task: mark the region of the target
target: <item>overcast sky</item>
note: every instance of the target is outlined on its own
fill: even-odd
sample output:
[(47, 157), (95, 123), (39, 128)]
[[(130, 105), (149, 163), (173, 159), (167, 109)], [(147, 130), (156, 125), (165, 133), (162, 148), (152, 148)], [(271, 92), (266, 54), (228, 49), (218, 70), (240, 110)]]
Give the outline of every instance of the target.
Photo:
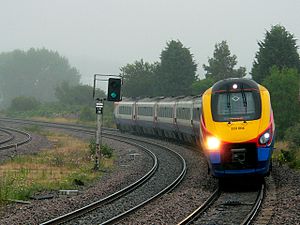
[(37, 48), (45, 48), (57, 51), (62, 55), (68, 58), (72, 66), (78, 68), (82, 75), (82, 83), (92, 83), (94, 73), (100, 73), (119, 74), (119, 68), (142, 58), (146, 61), (151, 62), (158, 61), (161, 51), (166, 47), (166, 43), (172, 39), (181, 41), (185, 47), (189, 47), (198, 65), (198, 75), (203, 75), (202, 64), (207, 64), (208, 57), (212, 57), (215, 44), (227, 39), (231, 53), (237, 55), (238, 66), (245, 66), (248, 73), (251, 69), (255, 54), (258, 49), (257, 42), (264, 39), (265, 32), (270, 29), (272, 25), (281, 24), (290, 32), (294, 34), (296, 38), (300, 38), (300, 0), (184, 0), (55, 0), (0, 0), (0, 52), (6, 52), (18, 49), (27, 50), (32, 47)]

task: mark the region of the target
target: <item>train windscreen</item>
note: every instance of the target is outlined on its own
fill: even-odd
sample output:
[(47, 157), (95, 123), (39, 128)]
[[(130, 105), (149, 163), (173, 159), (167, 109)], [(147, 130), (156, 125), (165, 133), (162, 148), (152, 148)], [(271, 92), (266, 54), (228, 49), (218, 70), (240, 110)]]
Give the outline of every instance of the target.
[(261, 114), (261, 107), (260, 96), (258, 92), (254, 91), (242, 91), (236, 92), (227, 91), (213, 94), (212, 99), (212, 108), (213, 120), (217, 122), (244, 121), (255, 120), (260, 118)]

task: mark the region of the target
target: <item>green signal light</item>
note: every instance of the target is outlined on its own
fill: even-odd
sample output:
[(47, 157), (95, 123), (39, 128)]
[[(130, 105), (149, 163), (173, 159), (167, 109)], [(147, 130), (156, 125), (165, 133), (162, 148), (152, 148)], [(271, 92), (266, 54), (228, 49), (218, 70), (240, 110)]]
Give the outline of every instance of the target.
[(120, 95), (121, 97), (121, 82), (122, 82), (120, 78), (109, 78), (108, 83), (108, 89), (107, 100), (110, 101), (116, 102), (121, 100)]
[(117, 96), (118, 95), (114, 92), (113, 92), (109, 95), (113, 98), (116, 98)]

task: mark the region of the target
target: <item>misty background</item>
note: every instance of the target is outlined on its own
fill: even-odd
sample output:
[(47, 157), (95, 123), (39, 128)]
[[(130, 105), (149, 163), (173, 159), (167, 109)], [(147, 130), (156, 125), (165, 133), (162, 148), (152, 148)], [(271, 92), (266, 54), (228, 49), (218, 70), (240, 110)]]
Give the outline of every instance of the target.
[(8, 52), (17, 49), (26, 51), (32, 48), (45, 48), (57, 52), (68, 59), (71, 66), (76, 67), (81, 75), (81, 82), (85, 84), (93, 84), (93, 74), (98, 73), (119, 74), (121, 67), (136, 60), (143, 59), (150, 62), (158, 61), (161, 51), (171, 39), (179, 40), (191, 51), (198, 66), (197, 74), (204, 78), (202, 65), (207, 63), (208, 57), (212, 56), (215, 44), (223, 40), (227, 41), (231, 52), (237, 56), (238, 66), (245, 66), (248, 73), (251, 69), (255, 54), (258, 50), (257, 42), (263, 39), (266, 31), (270, 29), (272, 25), (278, 24), (282, 25), (296, 37), (300, 37), (299, 14), (300, 2), (295, 0), (282, 1), (276, 0), (267, 0), (263, 1), (255, 0), (242, 1), (238, 0), (215, 0), (211, 1), (195, 0), (186, 1), (172, 0), (161, 1), (157, 0), (148, 1), (144, 0), (113, 0), (101, 1), (91, 0), (87, 1), (79, 0), (30, 0), (22, 1), (12, 0), (8, 1), (0, 0), (0, 18), (1, 33), (0, 52)]

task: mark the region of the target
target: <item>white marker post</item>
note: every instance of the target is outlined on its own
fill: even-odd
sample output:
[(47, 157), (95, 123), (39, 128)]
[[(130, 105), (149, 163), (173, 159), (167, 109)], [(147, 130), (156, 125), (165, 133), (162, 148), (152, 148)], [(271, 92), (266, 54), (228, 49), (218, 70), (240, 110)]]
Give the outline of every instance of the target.
[(102, 124), (103, 106), (103, 99), (96, 98), (96, 105), (97, 123), (96, 140), (95, 158), (95, 165), (94, 169), (97, 170), (101, 169), (100, 168), (101, 153), (102, 135)]

